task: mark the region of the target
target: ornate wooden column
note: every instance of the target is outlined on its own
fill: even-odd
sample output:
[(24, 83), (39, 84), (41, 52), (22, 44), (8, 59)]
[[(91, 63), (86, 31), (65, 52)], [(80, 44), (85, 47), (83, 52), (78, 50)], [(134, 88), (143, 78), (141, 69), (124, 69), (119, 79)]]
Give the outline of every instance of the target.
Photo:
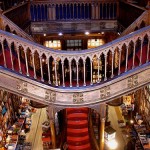
[(44, 82), (43, 73), (43, 69), (42, 60), (42, 56), (40, 56), (40, 63), (41, 75), (41, 81)]
[(24, 50), (25, 57), (26, 69), (27, 70), (26, 75), (29, 76), (28, 61), (27, 58), (27, 50)]
[(136, 42), (134, 42), (133, 55), (132, 68), (133, 70), (135, 63), (135, 61), (134, 63), (135, 59), (135, 50)]
[(50, 64), (49, 58), (50, 60), (49, 56), (47, 59), (48, 69), (48, 79), (49, 77), (48, 83), (51, 84), (51, 74), (50, 70), (50, 66), (49, 62)]
[(58, 86), (58, 85), (57, 72), (57, 60), (55, 60), (55, 85)]
[(120, 75), (120, 71), (121, 61), (121, 53), (122, 49), (120, 47), (119, 49), (119, 58), (118, 71), (118, 75)]
[(55, 117), (54, 109), (53, 106), (48, 106), (48, 114), (50, 122), (50, 130), (51, 134), (52, 148), (55, 149), (56, 147), (56, 138), (55, 127), (54, 123)]
[(107, 79), (107, 52), (105, 55), (105, 74), (104, 81), (108, 80)]
[(19, 47), (17, 45), (16, 49), (17, 48), (18, 62), (19, 66), (19, 73), (23, 74), (22, 73), (21, 65), (20, 54)]
[(52, 9), (51, 5), (48, 5), (47, 8), (48, 20), (52, 20), (51, 14), (53, 12), (51, 11)]
[(34, 52), (32, 52), (32, 57), (33, 63), (34, 75), (34, 79), (37, 79), (36, 72), (35, 63)]
[(52, 11), (53, 13), (52, 20), (56, 20), (56, 6), (54, 6), (56, 5), (52, 6)]
[(64, 74), (64, 63), (63, 59), (61, 63), (62, 65), (62, 69), (63, 81), (63, 87), (65, 87), (65, 83)]
[(92, 4), (91, 11), (92, 12), (91, 19), (95, 19), (95, 8), (94, 4)]
[(126, 51), (126, 61), (125, 72), (127, 71), (128, 65), (128, 54), (129, 46), (128, 44)]
[(11, 63), (11, 67), (13, 71), (14, 69), (13, 58), (12, 54), (11, 45), (12, 44), (8, 43), (8, 47), (10, 52)]
[(100, 58), (99, 56), (97, 60), (98, 62), (98, 79), (97, 83), (100, 83), (100, 77), (99, 79), (100, 73), (99, 75), (100, 67)]
[(105, 103), (101, 103), (100, 106), (100, 140), (99, 144), (100, 142), (99, 149), (100, 150), (104, 150), (104, 137), (105, 125), (106, 111), (106, 104)]
[(70, 87), (72, 87), (72, 72), (71, 61), (69, 59), (69, 66), (70, 78)]
[(142, 55), (143, 47), (142, 49), (143, 43), (143, 39), (141, 39), (141, 43), (140, 54), (140, 61), (139, 65), (143, 64), (142, 63)]
[(113, 73), (114, 69), (114, 51), (112, 51), (112, 72), (111, 70), (112, 74), (111, 72), (111, 78), (115, 77), (114, 76), (114, 71)]
[(85, 74), (85, 66), (86, 60), (83, 60), (84, 73), (84, 82), (83, 86), (86, 86), (86, 80), (85, 77), (86, 79)]
[(93, 85), (93, 60), (91, 58), (90, 62), (91, 66), (91, 81), (90, 85)]
[(77, 85), (75, 86), (79, 87), (79, 68), (78, 64), (79, 66), (79, 61), (77, 59), (76, 64), (77, 70), (76, 74), (77, 72)]

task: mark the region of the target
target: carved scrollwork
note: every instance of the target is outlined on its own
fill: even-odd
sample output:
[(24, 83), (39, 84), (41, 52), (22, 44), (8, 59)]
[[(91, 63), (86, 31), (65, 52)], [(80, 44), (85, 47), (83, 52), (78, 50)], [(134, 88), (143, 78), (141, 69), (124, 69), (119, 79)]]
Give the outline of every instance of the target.
[(45, 93), (45, 100), (51, 102), (55, 102), (56, 98), (56, 92), (48, 91), (47, 91)]
[(17, 83), (17, 90), (23, 92), (23, 93), (27, 93), (28, 91), (27, 87), (27, 83), (22, 81), (21, 81)]
[(128, 78), (128, 88), (132, 88), (138, 85), (138, 75), (134, 75)]
[(110, 96), (110, 86), (107, 86), (102, 89), (100, 89), (100, 98), (103, 99), (109, 96)]
[(74, 93), (73, 96), (73, 103), (80, 103), (84, 102), (83, 97), (83, 93)]

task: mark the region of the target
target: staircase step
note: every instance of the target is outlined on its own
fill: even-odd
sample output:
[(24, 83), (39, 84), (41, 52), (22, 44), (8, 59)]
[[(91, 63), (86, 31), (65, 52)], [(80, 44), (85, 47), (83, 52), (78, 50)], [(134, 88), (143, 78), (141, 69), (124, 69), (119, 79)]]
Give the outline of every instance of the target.
[(88, 131), (86, 132), (82, 132), (78, 133), (72, 132), (67, 132), (67, 136), (76, 137), (81, 137), (85, 136), (89, 134)]
[(82, 141), (89, 140), (89, 136), (88, 135), (81, 137), (77, 137), (67, 136), (67, 141), (74, 141), (74, 142), (78, 141)]
[(88, 144), (89, 142), (89, 138), (88, 140), (80, 141), (74, 142), (76, 141), (69, 141), (67, 142), (69, 146), (70, 145), (75, 146)]
[(88, 115), (85, 113), (74, 113), (67, 115), (67, 119), (72, 119), (79, 118), (80, 119), (81, 117), (81, 120), (86, 119), (87, 119)]
[(88, 113), (88, 108), (67, 108), (67, 113), (68, 115), (74, 113)]
[(77, 129), (67, 128), (67, 132), (72, 133), (81, 133), (88, 132), (88, 128)]
[(84, 124), (68, 124), (67, 127), (70, 128), (75, 129), (79, 129), (86, 128), (88, 125), (88, 123)]
[(68, 145), (68, 149), (71, 150), (91, 150), (90, 144), (88, 142), (88, 144), (77, 146)]

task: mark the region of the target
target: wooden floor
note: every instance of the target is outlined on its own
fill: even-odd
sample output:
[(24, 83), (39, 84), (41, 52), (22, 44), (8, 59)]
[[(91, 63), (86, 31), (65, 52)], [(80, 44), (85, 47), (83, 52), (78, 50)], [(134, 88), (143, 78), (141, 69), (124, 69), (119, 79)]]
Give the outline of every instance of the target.
[(31, 126), (30, 131), (31, 132), (27, 133), (26, 140), (27, 142), (31, 142), (32, 144), (32, 150), (43, 150), (42, 139), (41, 141), (42, 137), (41, 139), (42, 135), (42, 123), (47, 120), (46, 109), (44, 108), (40, 109), (37, 109), (37, 112), (35, 113), (33, 113), (32, 118), (32, 124)]
[[(40, 109), (37, 109), (37, 112), (35, 113), (33, 113), (32, 118), (32, 123), (31, 128), (29, 133), (27, 133), (26, 140), (27, 142), (31, 142), (32, 144), (32, 150), (43, 150), (42, 142), (41, 138), (42, 132), (42, 126), (41, 126), (43, 122), (47, 120), (46, 109), (44, 108)], [(118, 143), (118, 148), (114, 150), (124, 150), (124, 148), (127, 143), (127, 139), (123, 136), (122, 132), (122, 128), (119, 127), (118, 124), (117, 120), (121, 119), (117, 117), (120, 117), (118, 113), (121, 113), (118, 111), (116, 111), (116, 108), (111, 106), (109, 106), (109, 119), (111, 122), (112, 127), (116, 130), (116, 140), (119, 144)], [(105, 150), (111, 150), (107, 147), (105, 147)]]
[[(119, 110), (119, 106), (117, 107), (109, 106), (109, 112), (108, 116), (109, 114), (108, 118), (111, 122), (111, 126), (116, 130), (116, 140), (118, 144), (118, 147), (114, 150), (124, 150), (124, 148), (128, 141), (126, 137), (124, 136), (122, 132), (123, 128), (120, 128), (117, 121), (121, 119), (123, 119), (121, 113), (120, 108)], [(109, 150), (109, 148), (106, 148), (106, 150)]]

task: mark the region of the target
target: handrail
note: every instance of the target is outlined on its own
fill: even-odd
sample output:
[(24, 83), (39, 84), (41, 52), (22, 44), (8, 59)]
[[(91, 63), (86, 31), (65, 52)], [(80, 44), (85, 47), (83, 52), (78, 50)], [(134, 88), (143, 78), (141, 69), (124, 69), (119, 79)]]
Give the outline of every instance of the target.
[(150, 21), (149, 18), (150, 14), (150, 10), (147, 10), (143, 12), (134, 22), (123, 31), (119, 37), (121, 37), (130, 33), (134, 31), (136, 27), (140, 28), (140, 24), (141, 24), (143, 20), (145, 24), (146, 23), (145, 25), (147, 26), (150, 25)]
[[(108, 81), (100, 85), (86, 87), (86, 88), (62, 88), (55, 88), (29, 78), (22, 76), (2, 67), (0, 67), (0, 87), (7, 90), (19, 95), (24, 96), (34, 101), (48, 105), (49, 104), (66, 107), (75, 107), (80, 106), (93, 105), (102, 102), (108, 102), (122, 95), (130, 93), (148, 84), (150, 84), (150, 63), (146, 63), (148, 64), (143, 65), (132, 70), (115, 79)], [(81, 101), (74, 101), (74, 99), (79, 99), (78, 95), (79, 93), (84, 94), (79, 97), (83, 100)]]
[[(69, 59), (74, 59), (76, 54), (76, 57), (81, 57), (81, 55), (84, 55), (85, 58), (86, 53), (90, 59), (92, 55), (93, 56), (98, 53), (106, 53), (107, 50), (112, 50), (112, 48), (119, 47), (123, 46), (123, 44), (127, 44), (131, 41), (130, 40), (134, 42), (134, 41), (138, 39), (138, 37), (144, 38), (145, 35), (148, 35), (149, 37), (150, 31), (150, 25), (139, 30), (119, 38), (101, 46), (91, 49), (87, 49), (79, 51), (65, 51), (67, 50), (58, 51), (51, 48), (48, 48), (37, 43), (32, 42), (17, 36), (7, 32), (0, 30), (0, 34), (3, 38), (2, 39), (6, 38), (6, 40), (9, 39), (11, 40), (7, 42), (10, 44), (11, 44), (13, 40), (15, 43), (15, 41), (19, 43), (19, 45), (22, 45), (25, 50), (28, 46), (32, 52), (33, 53), (36, 51), (34, 50), (38, 50), (40, 54), (41, 54), (45, 53), (47, 57), (48, 55), (50, 56), (54, 55), (56, 57), (54, 58), (67, 57), (73, 57)], [(59, 55), (61, 56), (58, 56)]]
[(3, 12), (3, 16), (4, 15), (9, 12), (14, 10), (15, 9), (28, 3), (29, 2), (21, 2), (23, 3), (19, 3), (19, 4), (8, 9)]
[(22, 37), (31, 41), (34, 41), (34, 39), (25, 32), (19, 27), (15, 24), (9, 19), (4, 15), (2, 13), (1, 17), (3, 22), (3, 26), (6, 27), (7, 25), (10, 26), (12, 32), (15, 31), (16, 31), (17, 35), (21, 36)]
[[(14, 70), (13, 57), (18, 63), (20, 60), (19, 67), (19, 72), (36, 79), (38, 78), (36, 71), (37, 65), (35, 61), (32, 64), (34, 65), (30, 66), (29, 65), (29, 54), (32, 60), (34, 60), (35, 54), (36, 52), (39, 56), (35, 59), (39, 60), (39, 70), (41, 75), (39, 79), (43, 82), (45, 81), (42, 61), (47, 62), (46, 67), (48, 71), (47, 77), (49, 85), (59, 86), (60, 84), (58, 80), (58, 73), (63, 77), (60, 78), (61, 86), (65, 87), (65, 84), (70, 86), (70, 88), (76, 84), (77, 87), (81, 86), (85, 86), (88, 84), (93, 85), (93, 71), (93, 63), (94, 59), (98, 60), (102, 59), (102, 55), (104, 57), (101, 66), (104, 66), (101, 72), (102, 77), (100, 79), (100, 67), (97, 68), (98, 79), (94, 84), (100, 83), (100, 81), (105, 81), (131, 69), (147, 62), (149, 62), (149, 51), (150, 31), (150, 26), (141, 29), (130, 34), (115, 40), (111, 42), (96, 48), (92, 49), (77, 51), (71, 52), (73, 51), (59, 51), (48, 48), (41, 45), (6, 32), (4, 31), (0, 31), (1, 39), (1, 45), (3, 45), (3, 53), (5, 53), (4, 44), (4, 40), (8, 43), (8, 48), (6, 51), (11, 48), (11, 45), (14, 44), (15, 49), (17, 56), (14, 56), (12, 50), (10, 50), (10, 54), (11, 60), (6, 60), (11, 61), (12, 65), (12, 70)], [(90, 69), (90, 80), (86, 81), (86, 61), (89, 57), (90, 62), (90, 66), (88, 69)], [(64, 65), (65, 60), (68, 60), (69, 66), (67, 69), (70, 79), (67, 84), (65, 77), (65, 70), (67, 66)], [(20, 56), (19, 51), (22, 51), (25, 55), (25, 64), (22, 64)], [(121, 52), (125, 51), (126, 55), (124, 59), (125, 64), (122, 67)], [(119, 54), (118, 59), (119, 59), (115, 68), (114, 64), (114, 56)], [(73, 81), (72, 74), (73, 71), (76, 72), (76, 81), (74, 85), (73, 85)], [(81, 72), (82, 76), (82, 82), (79, 83), (79, 69), (84, 72)], [(80, 59), (83, 63), (83, 68), (79, 68), (78, 64)], [(57, 67), (60, 63), (62, 66), (59, 65), (59, 69), (62, 67), (62, 73), (58, 72)], [(128, 52), (132, 51), (133, 58), (129, 57)], [(76, 68), (73, 68), (72, 63), (73, 60), (75, 60)], [(54, 62), (54, 67), (50, 62), (51, 57)], [(8, 65), (7, 64), (4, 56), (4, 62), (5, 62), (4, 66)], [(108, 61), (107, 57), (109, 56), (112, 61)], [(135, 65), (135, 58), (138, 57), (137, 61)], [(53, 66), (54, 68), (53, 73), (51, 69)], [(25, 69), (21, 68), (23, 67), (25, 66)], [(108, 68), (109, 65), (112, 68)], [(139, 44), (141, 45), (139, 48)], [(30, 68), (32, 67), (32, 71)], [(116, 72), (116, 68), (118, 71)], [(52, 76), (54, 77), (52, 80)]]

